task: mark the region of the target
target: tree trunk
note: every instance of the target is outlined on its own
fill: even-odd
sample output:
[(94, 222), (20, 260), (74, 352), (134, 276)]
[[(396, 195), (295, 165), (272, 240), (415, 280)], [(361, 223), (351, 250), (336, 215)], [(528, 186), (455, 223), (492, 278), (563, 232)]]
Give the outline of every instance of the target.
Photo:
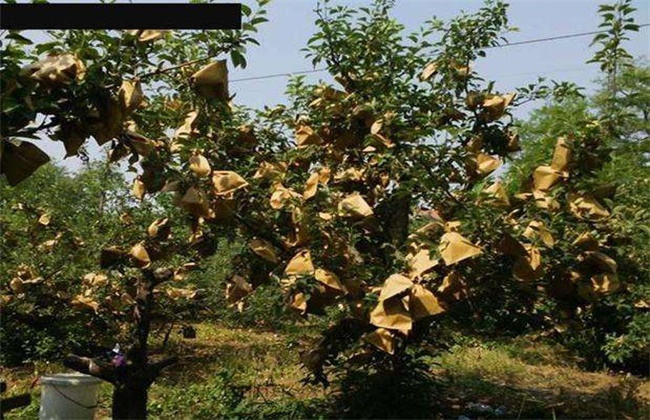
[[(177, 362), (177, 358), (173, 357), (150, 363), (148, 356), (148, 341), (151, 325), (151, 314), (154, 303), (153, 289), (161, 280), (156, 280), (150, 271), (143, 271), (144, 277), (138, 281), (137, 304), (134, 309), (134, 317), (135, 323), (134, 338), (136, 343), (127, 353), (127, 364), (117, 367), (100, 358), (94, 359), (72, 355), (64, 361), (64, 365), (77, 371), (97, 377), (114, 385), (112, 403), (112, 416), (113, 420), (130, 419), (146, 419), (147, 413), (147, 405), (148, 389), (164, 368)], [(171, 271), (165, 276), (165, 280), (171, 276)]]
[(144, 381), (135, 379), (131, 380), (126, 383), (120, 383), (114, 384), (112, 403), (112, 417), (114, 420), (133, 419), (146, 419), (147, 413), (147, 398), (149, 385)]

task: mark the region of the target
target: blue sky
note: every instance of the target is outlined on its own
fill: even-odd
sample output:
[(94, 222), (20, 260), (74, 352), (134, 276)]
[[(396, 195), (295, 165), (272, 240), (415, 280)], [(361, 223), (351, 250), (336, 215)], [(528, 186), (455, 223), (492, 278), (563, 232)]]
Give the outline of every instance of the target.
[[(588, 47), (592, 36), (576, 38), (490, 50), (486, 58), (476, 63), (476, 70), (487, 79), (496, 80), (499, 88), (504, 91), (535, 81), (538, 75), (544, 75), (558, 80), (572, 81), (591, 89), (595, 87), (592, 82), (598, 75), (598, 66), (585, 64), (593, 52)], [(301, 0), (275, 0), (268, 8), (269, 22), (260, 29), (259, 36), (261, 47), (250, 50), (248, 67), (244, 70), (235, 69), (230, 75), (233, 79), (311, 69), (311, 63), (304, 59), (304, 54), (300, 52), (315, 29), (313, 9), (316, 2)], [(600, 22), (596, 9), (602, 0), (577, 0), (551, 1), (515, 0), (510, 2), (509, 23), (520, 28), (519, 32), (509, 34), (508, 39), (512, 42), (597, 30)], [(466, 0), (447, 1), (429, 0), (397, 0), (392, 15), (409, 29), (415, 29), (425, 20), (433, 16), (448, 20), (463, 10), (470, 12), (481, 7), (482, 1)], [(261, 80), (232, 82), (231, 90), (237, 94), (236, 100), (251, 107), (282, 100), (286, 77)], [(626, 48), (635, 56), (650, 55), (649, 28), (642, 28), (638, 34), (633, 34)], [(650, 1), (638, 0), (633, 5), (638, 9), (634, 16), (638, 24), (650, 22)], [(338, 2), (351, 5), (368, 5), (369, 1), (350, 0)], [(308, 76), (308, 80), (328, 79), (323, 72)]]
[[(283, 102), (287, 76), (261, 80), (237, 81), (237, 79), (312, 69), (311, 62), (305, 59), (301, 50), (315, 30), (313, 10), (317, 0), (272, 0), (267, 7), (269, 22), (261, 27), (257, 38), (262, 46), (249, 49), (247, 69), (231, 69), (231, 93), (236, 93), (235, 102), (252, 107), (259, 107)], [(587, 93), (597, 88), (594, 82), (598, 75), (598, 66), (584, 64), (594, 52), (589, 47), (592, 36), (574, 38), (488, 50), (488, 56), (475, 64), (475, 68), (486, 80), (495, 80), (498, 91), (506, 91), (536, 81), (537, 76), (546, 76), (555, 80), (570, 81), (587, 88)], [(603, 0), (510, 0), (509, 23), (519, 28), (519, 32), (509, 34), (508, 41), (514, 42), (597, 30), (600, 22), (597, 12), (598, 6)], [(446, 20), (465, 10), (471, 12), (479, 9), (484, 2), (476, 0), (397, 0), (392, 15), (410, 30), (416, 29), (422, 22), (434, 16)], [(635, 57), (650, 56), (650, 26), (633, 35), (625, 47)], [(650, 1), (635, 0), (632, 5), (638, 9), (634, 16), (638, 24), (650, 23)], [(46, 151), (59, 161), (65, 154), (61, 143), (47, 142)], [(307, 75), (307, 81), (331, 80), (325, 72)], [(369, 5), (370, 1), (354, 0), (338, 0), (339, 3), (355, 6)], [(75, 170), (81, 162), (75, 157), (64, 160), (64, 165)], [(529, 104), (515, 115), (521, 118), (538, 104)], [(99, 153), (98, 147), (90, 147), (92, 155)], [(35, 38), (45, 40), (45, 36), (40, 34)], [(137, 1), (133, 2), (161, 2), (161, 1)], [(248, 4), (253, 2), (244, 0)]]

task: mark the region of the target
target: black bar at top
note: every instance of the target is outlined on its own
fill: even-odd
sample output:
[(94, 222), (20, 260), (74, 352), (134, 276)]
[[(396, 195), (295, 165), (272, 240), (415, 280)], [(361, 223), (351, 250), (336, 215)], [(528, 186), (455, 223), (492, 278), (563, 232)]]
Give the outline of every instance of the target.
[(54, 4), (0, 4), (0, 29), (22, 30), (31, 29), (241, 29), (241, 3), (203, 4), (116, 4), (56, 3)]

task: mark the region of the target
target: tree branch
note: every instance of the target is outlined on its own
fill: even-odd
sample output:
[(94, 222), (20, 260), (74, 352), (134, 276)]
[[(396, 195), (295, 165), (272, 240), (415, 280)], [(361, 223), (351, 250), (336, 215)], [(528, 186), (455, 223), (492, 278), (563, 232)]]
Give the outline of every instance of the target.
[(141, 80), (153, 76), (166, 73), (170, 71), (178, 69), (200, 63), (212, 59), (225, 52), (226, 51), (220, 51), (215, 54), (204, 57), (197, 59), (184, 62), (177, 65), (155, 70), (156, 71), (150, 72), (137, 77)]
[(149, 383), (153, 383), (158, 377), (163, 369), (174, 364), (178, 363), (178, 358), (175, 356), (166, 358), (159, 361), (148, 364), (146, 370), (147, 379), (146, 379)]
[(67, 367), (81, 373), (93, 376), (113, 384), (116, 382), (115, 374), (112, 365), (111, 367), (99, 365), (90, 358), (73, 355), (69, 355), (64, 361), (63, 364)]
[(233, 214), (237, 220), (241, 224), (256, 235), (270, 242), (282, 251), (286, 251), (286, 245), (281, 241), (271, 234), (262, 230), (259, 226), (252, 223), (244, 218), (238, 214)]
[(152, 374), (158, 375), (162, 369), (163, 369), (174, 364), (178, 363), (179, 358), (175, 356), (171, 356), (173, 357), (166, 358), (159, 361), (155, 362), (149, 364), (148, 368)]
[(25, 137), (30, 136), (40, 131), (45, 129), (54, 127), (59, 125), (59, 122), (53, 120), (47, 123), (43, 123), (36, 127), (25, 129), (11, 133), (7, 134), (7, 137)]

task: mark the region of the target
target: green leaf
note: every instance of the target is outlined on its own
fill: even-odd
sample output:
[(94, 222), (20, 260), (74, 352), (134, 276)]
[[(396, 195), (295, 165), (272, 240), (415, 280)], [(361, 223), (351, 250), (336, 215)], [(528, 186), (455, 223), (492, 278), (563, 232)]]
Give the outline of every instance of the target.
[(27, 45), (31, 45), (33, 42), (29, 39), (23, 36), (17, 31), (10, 31), (5, 38), (13, 40), (19, 43), (20, 44)]
[(267, 19), (263, 17), (257, 17), (253, 19), (249, 22), (253, 25), (258, 25), (262, 23), (268, 22), (268, 19)]
[(230, 56), (234, 66), (237, 67), (245, 68), (247, 64), (246, 60), (243, 55), (238, 50), (235, 50), (231, 51)]
[(45, 52), (49, 52), (51, 50), (56, 48), (59, 44), (59, 43), (55, 41), (56, 42), (51, 42), (39, 44), (37, 44), (34, 48), (37, 54), (41, 54)]

